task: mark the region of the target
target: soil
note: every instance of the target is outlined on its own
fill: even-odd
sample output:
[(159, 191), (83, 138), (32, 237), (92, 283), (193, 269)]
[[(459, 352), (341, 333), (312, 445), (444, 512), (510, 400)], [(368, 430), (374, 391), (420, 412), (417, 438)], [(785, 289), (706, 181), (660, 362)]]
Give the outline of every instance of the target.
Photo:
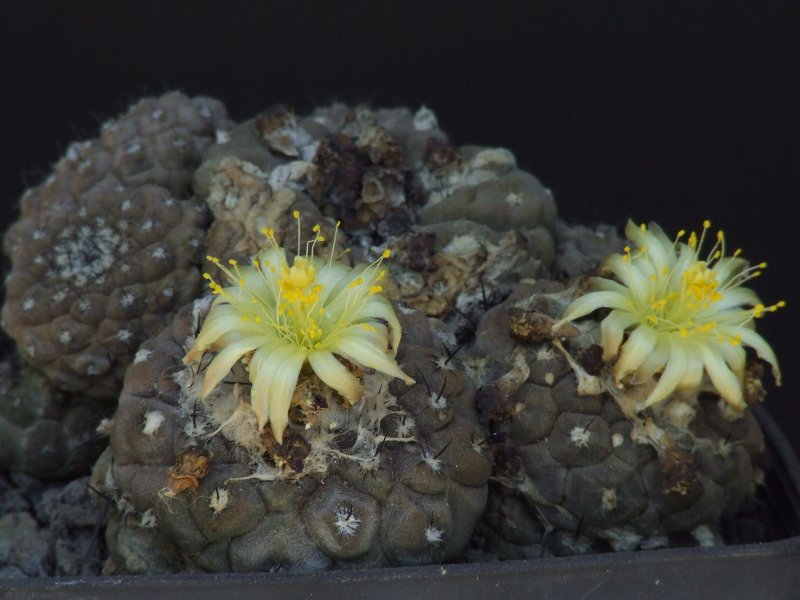
[(0, 578), (100, 575), (106, 554), (103, 538), (103, 526), (105, 519), (105, 501), (94, 502), (88, 476), (66, 482), (48, 482), (20, 473), (0, 473)]

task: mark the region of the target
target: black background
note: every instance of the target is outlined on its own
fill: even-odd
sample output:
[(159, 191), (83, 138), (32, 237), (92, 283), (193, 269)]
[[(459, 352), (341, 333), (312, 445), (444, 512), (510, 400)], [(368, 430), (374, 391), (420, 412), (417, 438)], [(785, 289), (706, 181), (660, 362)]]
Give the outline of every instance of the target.
[(725, 229), (731, 246), (743, 246), (746, 258), (771, 264), (755, 286), (766, 303), (785, 298), (789, 307), (759, 322), (759, 329), (779, 353), (786, 385), (768, 399), (768, 407), (800, 448), (800, 339), (800, 278), (796, 205), (800, 197), (800, 1), (655, 2), (345, 2), (325, 2), (33, 2), (3, 3), (0, 9), (0, 133), (0, 207), (4, 221), (12, 218), (17, 199), (26, 186), (38, 183), (72, 140), (95, 136), (100, 123), (139, 96), (174, 89), (221, 98), (237, 121), (277, 102), (292, 104), (299, 112), (332, 100), (390, 105), (430, 106), (454, 142), (506, 146), (555, 193), (561, 216), (571, 222), (609, 222), (621, 226), (628, 217), (659, 222), (669, 231), (698, 227), (704, 218)]

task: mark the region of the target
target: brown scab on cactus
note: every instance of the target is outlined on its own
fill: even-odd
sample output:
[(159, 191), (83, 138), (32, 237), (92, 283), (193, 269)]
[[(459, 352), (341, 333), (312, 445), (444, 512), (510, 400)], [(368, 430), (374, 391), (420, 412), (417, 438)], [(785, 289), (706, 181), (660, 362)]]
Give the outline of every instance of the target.
[(209, 253), (215, 256), (250, 257), (260, 248), (260, 228), (273, 227), (280, 243), (294, 234), (293, 223), (285, 217), (296, 209), (325, 228), (326, 217), (340, 219), (354, 257), (361, 261), (389, 246), (395, 253), (384, 288), (388, 297), (456, 325), (458, 339), (466, 337), (475, 319), (488, 307), (502, 300), (521, 277), (536, 277), (549, 270), (554, 259), (556, 218), (553, 197), (533, 176), (519, 169), (509, 150), (453, 145), (442, 131), (433, 112), (424, 107), (414, 113), (406, 109), (377, 109), (335, 105), (315, 110), (305, 117), (279, 106), (264, 112), (258, 118), (235, 126), (221, 143), (209, 148), (194, 180), (199, 197), (205, 199), (215, 216), (208, 239)]
[(277, 106), (258, 115), (255, 122), (262, 139), (267, 145), (270, 150), (288, 157), (294, 158), (299, 156), (298, 146), (302, 146), (310, 136), (301, 129), (297, 128), (296, 119), (292, 109), (282, 106)]
[[(201, 450), (193, 449), (188, 449), (177, 456), (175, 468), (169, 474), (169, 480), (167, 486), (172, 494), (178, 494), (186, 490), (192, 491), (197, 490), (202, 479), (207, 475), (209, 468), (209, 455)], [(142, 430), (146, 435), (150, 435), (146, 428)]]
[[(285, 467), (297, 473), (302, 473), (305, 465), (305, 460), (311, 452), (311, 447), (308, 441), (301, 435), (291, 430), (285, 432), (282, 443), (277, 441), (269, 428), (264, 428), (261, 433), (260, 440), (265, 450), (264, 458), (281, 468)], [(323, 395), (323, 403), (327, 404)]]

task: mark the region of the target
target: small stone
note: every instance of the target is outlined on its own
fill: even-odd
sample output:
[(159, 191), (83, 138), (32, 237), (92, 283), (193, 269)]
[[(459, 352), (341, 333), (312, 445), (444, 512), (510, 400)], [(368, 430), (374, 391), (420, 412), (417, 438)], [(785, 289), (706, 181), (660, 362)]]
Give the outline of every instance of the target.
[(53, 574), (53, 554), (47, 530), (41, 530), (33, 517), (28, 512), (8, 514), (0, 518), (0, 557), (5, 557), (7, 563), (18, 568), (28, 576), (49, 576)]

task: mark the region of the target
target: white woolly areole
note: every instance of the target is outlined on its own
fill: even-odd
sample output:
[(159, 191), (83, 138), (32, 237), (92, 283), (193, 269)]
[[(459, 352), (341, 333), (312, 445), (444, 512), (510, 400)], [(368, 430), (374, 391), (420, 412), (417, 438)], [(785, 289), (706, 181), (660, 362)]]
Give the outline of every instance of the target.
[(158, 432), (158, 431), (165, 419), (165, 415), (160, 411), (147, 411), (144, 415), (144, 423), (142, 431), (143, 435), (151, 436)]
[[(201, 317), (208, 313), (208, 311), (214, 299), (215, 298), (212, 296), (207, 295), (194, 301), (192, 307), (192, 331), (196, 333), (199, 329), (199, 322)], [(195, 336), (193, 335), (186, 340), (187, 346), (194, 342)]]
[(113, 420), (108, 418), (103, 418), (98, 425), (96, 429), (97, 432), (104, 435), (109, 435), (113, 426)]
[(230, 142), (231, 138), (229, 131), (218, 129), (215, 132), (215, 144), (224, 144)]
[(153, 351), (146, 349), (142, 348), (137, 351), (134, 357), (133, 364), (138, 364), (147, 360), (153, 353)]
[(716, 537), (713, 531), (706, 525), (701, 525), (691, 531), (691, 534), (699, 544), (702, 547), (710, 548), (718, 545)]
[(626, 527), (611, 527), (601, 531), (600, 534), (612, 547), (616, 551), (632, 551), (640, 547), (643, 537), (635, 532), (632, 528)]
[(475, 169), (482, 169), (488, 167), (497, 167), (516, 168), (516, 160), (513, 154), (510, 150), (503, 148), (493, 148), (480, 151), (471, 159), (470, 166)]
[(214, 491), (210, 494), (208, 506), (216, 515), (226, 508), (229, 502), (229, 494), (225, 487), (216, 487)]
[(275, 167), (269, 175), (268, 182), (271, 188), (275, 190), (287, 188), (297, 190), (302, 190), (303, 186), (299, 182), (309, 173), (312, 168), (312, 163), (304, 161), (292, 161), (292, 162)]
[(576, 426), (571, 429), (570, 434), (570, 439), (573, 444), (579, 448), (583, 448), (588, 446), (591, 437), (591, 433), (585, 428), (578, 426)]
[(354, 537), (360, 526), (361, 520), (355, 516), (352, 507), (339, 506), (337, 509), (334, 516), (334, 525), (339, 535), (348, 539)]
[(444, 530), (431, 525), (425, 529), (425, 538), (428, 543), (432, 545), (436, 545), (441, 544), (444, 540)]
[(695, 402), (689, 400), (685, 400), (681, 398), (677, 398), (665, 404), (662, 415), (668, 423), (682, 429), (688, 429), (689, 424), (692, 422), (696, 414)]
[(602, 491), (602, 496), (601, 500), (602, 508), (603, 512), (609, 512), (616, 508), (618, 501), (617, 492), (616, 488), (612, 488), (604, 487)]
[(139, 523), (140, 527), (148, 529), (154, 529), (158, 523), (158, 519), (154, 509), (150, 508), (145, 511), (141, 516)]
[(458, 235), (453, 237), (449, 243), (441, 250), (445, 253), (460, 257), (468, 258), (478, 253), (481, 249), (481, 244), (473, 235)]

